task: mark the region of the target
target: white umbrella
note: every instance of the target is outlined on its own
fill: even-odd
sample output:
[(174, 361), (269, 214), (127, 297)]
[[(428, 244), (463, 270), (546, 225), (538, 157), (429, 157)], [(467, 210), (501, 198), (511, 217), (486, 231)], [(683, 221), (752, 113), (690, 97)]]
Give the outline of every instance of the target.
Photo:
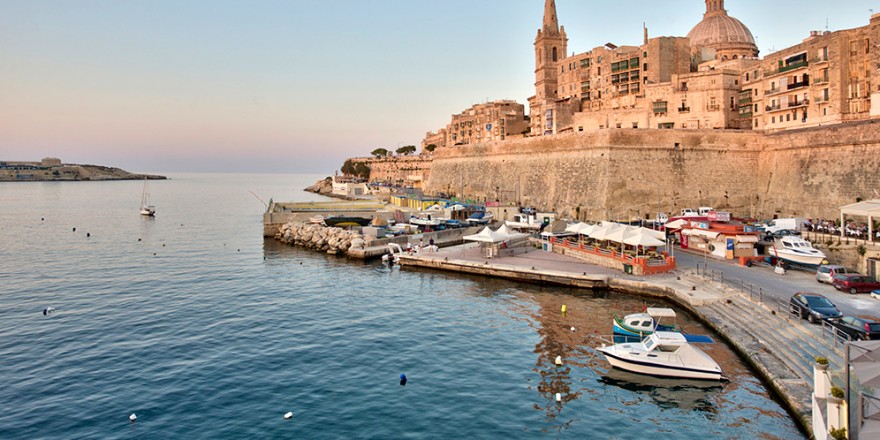
[(628, 245), (634, 246), (653, 247), (665, 246), (666, 244), (664, 241), (656, 239), (656, 238), (648, 234), (642, 233), (637, 233), (637, 234), (626, 237), (623, 242)]
[(668, 229), (679, 229), (683, 227), (684, 225), (688, 224), (688, 221), (683, 219), (679, 219), (671, 222), (666, 223), (665, 226)]
[(582, 224), (583, 223), (577, 222), (569, 224), (565, 229), (565, 232), (574, 233), (578, 233), (579, 230)]
[(596, 226), (594, 225), (589, 224), (585, 223), (581, 223), (580, 226), (577, 231), (580, 234), (589, 236), (591, 232), (595, 229)]

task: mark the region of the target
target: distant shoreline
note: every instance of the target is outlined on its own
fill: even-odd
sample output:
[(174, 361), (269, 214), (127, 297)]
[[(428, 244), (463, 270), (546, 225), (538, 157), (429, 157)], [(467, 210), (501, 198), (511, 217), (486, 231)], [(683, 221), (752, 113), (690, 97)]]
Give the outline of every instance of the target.
[(107, 181), (130, 180), (166, 180), (167, 176), (132, 173), (119, 168), (96, 165), (62, 164), (57, 160), (49, 162), (45, 159), (41, 162), (8, 162), (0, 161), (0, 182), (66, 181)]

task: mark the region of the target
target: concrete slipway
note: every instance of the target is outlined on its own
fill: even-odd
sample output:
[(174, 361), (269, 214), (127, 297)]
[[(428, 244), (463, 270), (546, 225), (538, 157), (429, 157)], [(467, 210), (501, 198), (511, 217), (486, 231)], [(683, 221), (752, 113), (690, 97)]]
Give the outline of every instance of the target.
[(423, 268), (498, 277), (516, 281), (573, 287), (609, 289), (665, 298), (690, 311), (725, 339), (779, 396), (800, 426), (811, 435), (813, 367), (815, 356), (828, 357), (832, 369), (840, 369), (843, 364), (843, 347), (820, 327), (788, 316), (787, 304), (775, 302), (765, 303), (758, 297), (704, 277), (694, 271), (678, 269), (677, 273), (644, 277), (625, 275), (615, 270), (587, 264), (569, 256), (528, 249), (507, 250), (499, 257), (484, 259), (477, 248), (454, 246), (437, 251), (402, 256), (400, 263), (403, 268)]

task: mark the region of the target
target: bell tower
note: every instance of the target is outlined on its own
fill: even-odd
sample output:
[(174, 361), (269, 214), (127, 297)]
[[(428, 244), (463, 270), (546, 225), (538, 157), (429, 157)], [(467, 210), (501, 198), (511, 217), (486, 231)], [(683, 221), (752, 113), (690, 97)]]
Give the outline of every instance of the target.
[(532, 123), (532, 133), (540, 135), (553, 130), (552, 121), (546, 121), (548, 104), (552, 104), (558, 95), (559, 62), (567, 56), (567, 38), (564, 28), (559, 26), (556, 10), (555, 0), (545, 0), (543, 23), (542, 28), (538, 30), (534, 45), (536, 65), (535, 71), (536, 81), (535, 105), (530, 108)]

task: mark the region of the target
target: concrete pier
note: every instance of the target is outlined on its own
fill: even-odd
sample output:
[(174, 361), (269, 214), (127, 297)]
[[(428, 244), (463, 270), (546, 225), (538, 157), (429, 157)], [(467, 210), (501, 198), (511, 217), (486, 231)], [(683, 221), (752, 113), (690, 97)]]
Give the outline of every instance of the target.
[(545, 252), (532, 248), (511, 249), (492, 259), (484, 259), (477, 246), (471, 244), (400, 257), (402, 268), (440, 270), (496, 277), (523, 282), (585, 288), (601, 288), (664, 298), (689, 311), (714, 330), (747, 362), (778, 396), (799, 426), (812, 436), (812, 368), (816, 355), (828, 358), (833, 368), (842, 368), (843, 347), (824, 334), (822, 328), (791, 317), (787, 314), (787, 304), (765, 303), (724, 285), (704, 278), (697, 273), (680, 269), (673, 273), (645, 277), (628, 275), (616, 270), (587, 264), (569, 256)]

